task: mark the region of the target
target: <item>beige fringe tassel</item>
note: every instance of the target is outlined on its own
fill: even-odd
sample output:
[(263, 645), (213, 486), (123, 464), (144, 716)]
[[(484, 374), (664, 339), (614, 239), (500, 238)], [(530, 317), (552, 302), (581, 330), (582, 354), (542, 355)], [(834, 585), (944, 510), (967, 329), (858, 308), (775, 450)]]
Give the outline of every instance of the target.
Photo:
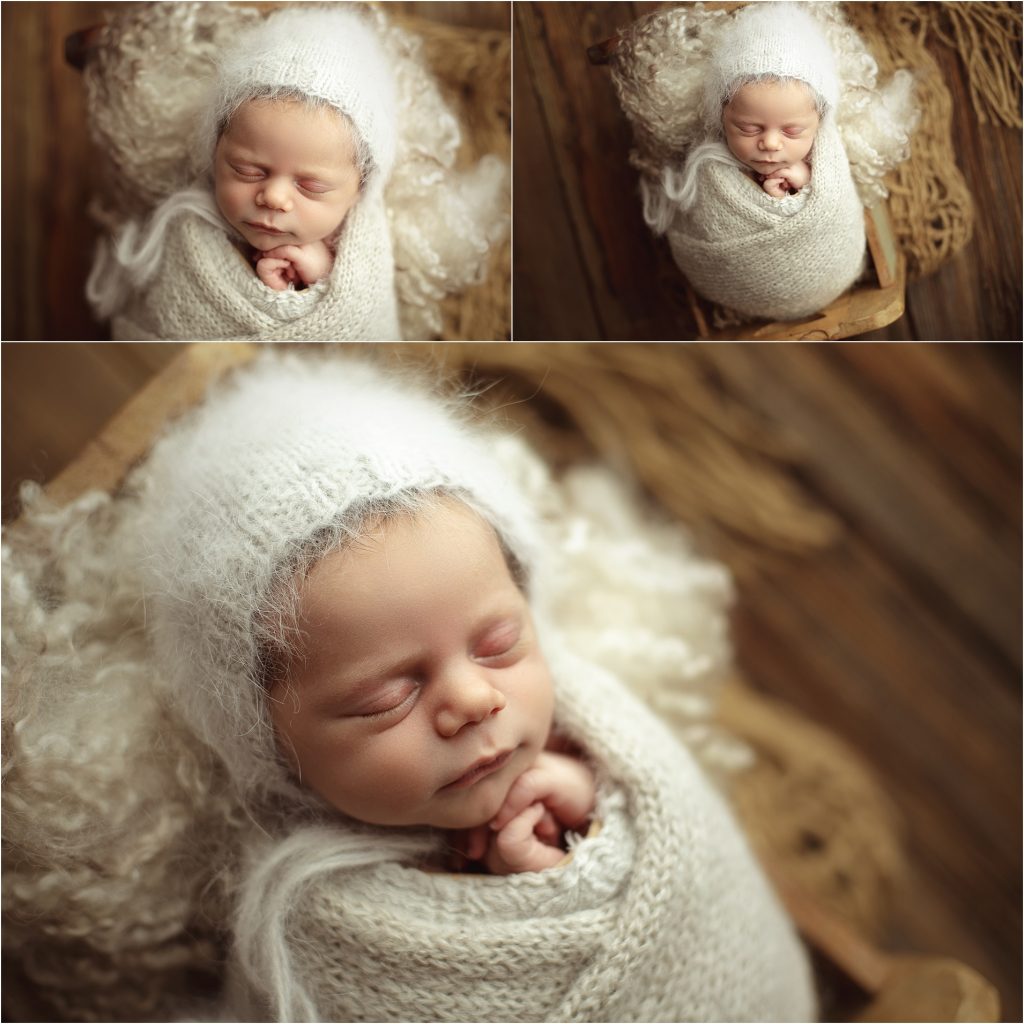
[(885, 79), (898, 67), (915, 71), (923, 119), (911, 145), (911, 158), (885, 179), (891, 193), (890, 211), (900, 246), (907, 256), (910, 280), (927, 276), (967, 245), (973, 232), (974, 203), (960, 170), (946, 158), (952, 149), (952, 100), (940, 67), (926, 46), (928, 35), (956, 50), (966, 71), (973, 107), (980, 123), (999, 122), (1009, 127), (1021, 128), (1021, 5), (1004, 2), (892, 3), (846, 3), (843, 11), (866, 40)]

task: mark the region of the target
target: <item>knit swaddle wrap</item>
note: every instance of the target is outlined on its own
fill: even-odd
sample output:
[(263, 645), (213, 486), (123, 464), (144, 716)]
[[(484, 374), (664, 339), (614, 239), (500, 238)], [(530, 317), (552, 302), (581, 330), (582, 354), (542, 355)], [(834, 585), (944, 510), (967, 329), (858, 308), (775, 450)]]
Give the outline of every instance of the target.
[(223, 228), (188, 212), (176, 217), (169, 227), (160, 268), (149, 288), (137, 297), (114, 325), (114, 337), (189, 340), (273, 340), (285, 335), (292, 340), (395, 340), (400, 338), (394, 283), (393, 257), (386, 213), (379, 189), (371, 188), (348, 214), (339, 237), (333, 267), (327, 278), (305, 291), (276, 292), (264, 285)]
[(865, 246), (864, 215), (841, 139), (831, 117), (824, 118), (812, 150), (812, 175), (803, 208), (789, 217), (780, 208), (781, 201), (769, 195), (740, 168), (720, 161), (704, 161), (699, 172), (696, 202), (688, 210), (679, 212), (667, 233), (674, 260), (698, 292), (713, 301), (750, 316), (787, 320), (817, 313), (853, 284), (863, 269)]
[[(600, 792), (596, 814), (601, 830), (577, 843), (570, 863), (547, 871), (500, 877), (432, 873), (394, 861), (318, 876), (293, 900), (285, 928), (290, 958), (320, 1020), (504, 1020), (509, 1021), (812, 1020), (814, 1001), (807, 959), (730, 815), (689, 754), (672, 738), (665, 726), (605, 671), (569, 653), (547, 630), (541, 639), (556, 681), (558, 729), (580, 744), (597, 770)], [(257, 1004), (274, 1001), (263, 963), (247, 963), (239, 973), (247, 975)]]

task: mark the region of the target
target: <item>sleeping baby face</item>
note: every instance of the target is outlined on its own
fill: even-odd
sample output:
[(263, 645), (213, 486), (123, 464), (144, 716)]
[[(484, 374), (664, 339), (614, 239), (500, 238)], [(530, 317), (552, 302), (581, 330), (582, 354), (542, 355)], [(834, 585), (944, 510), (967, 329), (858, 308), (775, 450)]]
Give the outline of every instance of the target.
[(732, 154), (753, 170), (763, 175), (769, 175), (778, 170), (805, 160), (812, 147), (820, 121), (811, 90), (805, 83), (794, 80), (752, 83), (741, 87), (723, 110), (723, 128), (727, 144)]
[(345, 118), (330, 108), (313, 108), (293, 99), (251, 100), (239, 108), (217, 143), (214, 166), (215, 199), (223, 216), (254, 248), (265, 251), (284, 245), (302, 245), (330, 237), (359, 198), (360, 176), (352, 130)]
[(524, 595), (515, 582), (493, 529), (462, 504), (446, 498), (413, 515), (389, 519), (320, 561), (303, 580), (299, 605), (305, 636), (302, 653), (270, 691), (271, 713), (279, 744), (301, 782), (343, 813), (367, 823), (391, 826), (426, 825), (460, 829), (483, 824), (497, 814), (513, 782), (531, 765), (548, 740), (553, 715), (553, 687)]

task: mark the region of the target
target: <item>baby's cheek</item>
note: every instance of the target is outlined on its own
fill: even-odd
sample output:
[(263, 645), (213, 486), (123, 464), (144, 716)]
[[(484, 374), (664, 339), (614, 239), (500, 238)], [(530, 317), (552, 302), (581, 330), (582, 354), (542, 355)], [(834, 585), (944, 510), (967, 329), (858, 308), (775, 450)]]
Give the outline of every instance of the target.
[(244, 207), (245, 201), (244, 190), (236, 184), (219, 183), (215, 188), (215, 197), (219, 208), (224, 216), (230, 221), (237, 220)]

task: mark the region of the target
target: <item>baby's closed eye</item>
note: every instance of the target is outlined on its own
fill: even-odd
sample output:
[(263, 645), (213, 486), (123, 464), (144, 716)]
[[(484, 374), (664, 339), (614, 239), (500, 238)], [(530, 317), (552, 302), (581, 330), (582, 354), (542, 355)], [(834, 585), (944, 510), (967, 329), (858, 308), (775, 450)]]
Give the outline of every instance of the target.
[(326, 194), (334, 190), (333, 186), (325, 182), (309, 179), (298, 180), (298, 185), (303, 191), (318, 195)]
[(375, 693), (369, 700), (358, 705), (344, 717), (355, 717), (367, 719), (379, 719), (397, 712), (412, 703), (419, 689), (419, 683), (409, 675), (392, 681)]
[(505, 620), (486, 630), (472, 645), (472, 656), (477, 660), (499, 667), (518, 659), (524, 651), (524, 639), (521, 623), (511, 620)]

